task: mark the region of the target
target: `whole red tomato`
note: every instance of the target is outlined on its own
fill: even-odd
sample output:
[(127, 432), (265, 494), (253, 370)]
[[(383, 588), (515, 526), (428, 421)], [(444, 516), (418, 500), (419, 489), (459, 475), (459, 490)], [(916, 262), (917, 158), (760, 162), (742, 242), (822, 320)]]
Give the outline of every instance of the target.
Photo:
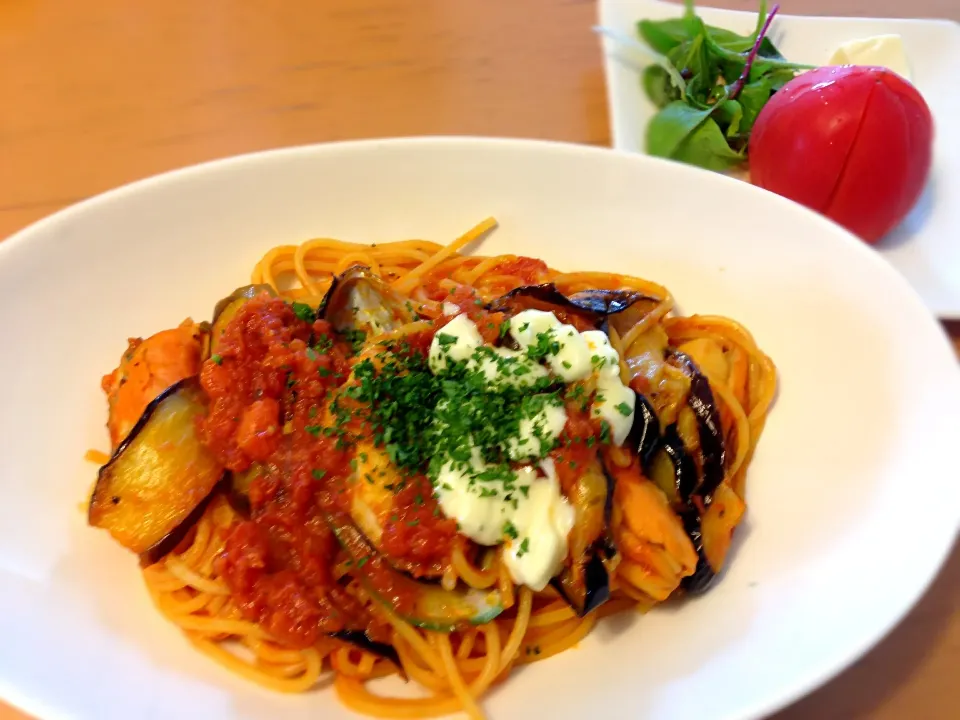
[(819, 211), (873, 244), (904, 218), (920, 196), (930, 168), (934, 126), (928, 106), (916, 88), (894, 72), (875, 66), (824, 67), (798, 75), (773, 96), (757, 117), (749, 144), (751, 179), (756, 184)]

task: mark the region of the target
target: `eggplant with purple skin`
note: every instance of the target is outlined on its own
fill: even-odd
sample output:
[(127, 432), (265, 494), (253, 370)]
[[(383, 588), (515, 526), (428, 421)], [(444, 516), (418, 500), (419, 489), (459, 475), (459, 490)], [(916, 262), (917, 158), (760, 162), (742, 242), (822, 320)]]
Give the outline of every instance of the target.
[(707, 558), (704, 547), (701, 516), (695, 508), (688, 508), (679, 513), (685, 530), (697, 553), (697, 565), (693, 574), (683, 579), (681, 586), (689, 593), (698, 594), (707, 590), (715, 578), (718, 570), (714, 569)]
[(170, 387), (150, 403), (133, 429), (117, 449), (109, 462), (100, 469), (89, 507), (89, 525), (105, 529), (123, 546), (140, 555), (143, 564), (156, 562), (177, 545), (196, 522), (224, 474), (223, 468), (201, 442), (196, 431), (196, 421), (206, 410), (204, 394), (195, 376)]
[(487, 304), (487, 310), (513, 315), (525, 310), (534, 309), (554, 313), (560, 321), (572, 324), (586, 325), (596, 329), (601, 327), (609, 316), (622, 313), (639, 303), (653, 299), (637, 291), (627, 290), (586, 290), (566, 296), (551, 282), (538, 285), (520, 286)]
[(608, 532), (612, 507), (612, 480), (599, 460), (594, 460), (584, 471), (568, 494), (568, 499), (575, 511), (575, 523), (568, 539), (571, 564), (550, 582), (568, 604), (582, 617), (593, 611), (610, 598), (610, 581), (607, 563), (615, 554), (616, 550)]
[(696, 487), (692, 490), (691, 495), (701, 499), (705, 508), (710, 505), (713, 493), (723, 480), (725, 472), (725, 449), (719, 412), (709, 382), (692, 360), (683, 353), (673, 352), (667, 362), (683, 369), (690, 379), (690, 388), (687, 398), (687, 405), (693, 412), (697, 421), (699, 441), (700, 477)]
[[(682, 370), (691, 382), (684, 403), (696, 419), (697, 435), (696, 448), (685, 445), (675, 422), (667, 426), (655, 442), (649, 442), (647, 428), (631, 431), (631, 443), (640, 455), (644, 472), (665, 494), (674, 510), (678, 513), (698, 555), (698, 564), (694, 574), (684, 579), (683, 586), (688, 592), (699, 593), (707, 589), (719, 570), (724, 552), (711, 552), (710, 541), (705, 542), (701, 519), (713, 503), (713, 496), (723, 481), (725, 472), (725, 449), (719, 413), (709, 382), (692, 360), (683, 353), (672, 351), (666, 358), (667, 363)], [(638, 417), (642, 416), (642, 407), (653, 407), (638, 393)]]
[(626, 441), (626, 445), (634, 449), (639, 457), (642, 466), (645, 470), (649, 468), (652, 456), (659, 446), (661, 441), (660, 424), (655, 411), (647, 398), (639, 393), (635, 393), (636, 398), (634, 420)]
[(689, 507), (693, 491), (699, 482), (697, 467), (687, 450), (678, 432), (676, 422), (664, 429), (644, 471), (646, 475), (662, 490), (673, 507), (679, 511)]

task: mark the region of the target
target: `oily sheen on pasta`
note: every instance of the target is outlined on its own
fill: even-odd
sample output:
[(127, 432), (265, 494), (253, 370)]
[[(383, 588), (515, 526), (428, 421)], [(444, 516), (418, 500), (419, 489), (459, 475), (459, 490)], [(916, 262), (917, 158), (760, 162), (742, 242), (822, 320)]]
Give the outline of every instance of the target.
[[(508, 255), (489, 257), (463, 252), (496, 225), (490, 218), (447, 246), (416, 239), (367, 246), (325, 238), (270, 249), (254, 269), (250, 283), (218, 302), (209, 322), (189, 320), (142, 340), (131, 340), (116, 369), (104, 377), (112, 453), (90, 457), (103, 463), (90, 503), (89, 520), (139, 556), (146, 585), (157, 607), (201, 652), (244, 677), (281, 692), (302, 692), (332, 684), (341, 701), (355, 711), (378, 717), (430, 717), (459, 711), (480, 718), (483, 693), (519, 665), (544, 660), (579, 643), (605, 615), (648, 609), (674, 595), (705, 591), (723, 567), (733, 532), (745, 513), (745, 477), (775, 392), (776, 370), (743, 326), (723, 317), (676, 317), (668, 289), (648, 280), (619, 273), (554, 270), (538, 259)], [(397, 674), (422, 688), (419, 698), (384, 697), (372, 680)]]

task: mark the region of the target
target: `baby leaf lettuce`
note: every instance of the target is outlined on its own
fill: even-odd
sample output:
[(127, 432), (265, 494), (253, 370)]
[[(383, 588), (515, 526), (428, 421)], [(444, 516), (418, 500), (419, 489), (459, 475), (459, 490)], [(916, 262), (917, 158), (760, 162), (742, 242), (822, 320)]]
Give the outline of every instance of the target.
[(683, 17), (660, 21), (642, 20), (638, 23), (638, 36), (656, 53), (666, 59), (683, 79), (685, 86), (683, 92), (670, 78), (675, 75), (660, 65), (649, 66), (642, 74), (642, 84), (645, 94), (661, 110), (651, 119), (646, 132), (646, 149), (649, 154), (673, 159), (713, 170), (726, 170), (745, 161), (749, 135), (758, 114), (774, 92), (807, 66), (788, 62), (766, 34), (780, 6), (767, 13), (765, 0), (761, 0), (756, 28), (750, 35), (742, 36), (726, 29), (706, 25), (695, 12), (692, 1), (688, 0)]

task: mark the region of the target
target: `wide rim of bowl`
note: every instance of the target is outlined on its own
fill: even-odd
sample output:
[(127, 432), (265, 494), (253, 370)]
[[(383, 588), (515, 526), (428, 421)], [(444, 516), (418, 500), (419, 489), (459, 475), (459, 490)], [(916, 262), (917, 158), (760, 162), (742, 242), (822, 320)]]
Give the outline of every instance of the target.
[[(721, 174), (705, 172), (673, 161), (610, 148), (550, 140), (452, 135), (432, 136), (428, 135), (325, 142), (262, 150), (214, 159), (138, 179), (70, 205), (32, 223), (0, 241), (0, 261), (58, 224), (66, 224), (101, 207), (198, 175), (227, 171), (234, 167), (312, 155), (367, 152), (398, 147), (490, 147), (537, 156), (564, 154), (585, 157), (601, 163), (612, 162), (655, 167), (657, 172), (685, 175), (704, 188), (717, 183), (739, 188), (736, 192), (753, 196), (773, 210), (806, 218), (803, 222), (832, 238), (831, 242), (848, 245), (848, 250), (883, 276), (886, 283), (900, 291), (902, 305), (911, 312), (912, 319), (928, 326), (922, 332), (938, 337), (945, 354), (956, 355), (945, 329), (926, 307), (920, 296), (899, 272), (857, 237), (825, 217), (779, 195)], [(936, 542), (937, 552), (927, 553), (922, 582), (902, 591), (897, 607), (880, 626), (863, 632), (858, 640), (832, 652), (816, 671), (801, 673), (775, 690), (758, 692), (756, 700), (736, 716), (742, 720), (765, 717), (795, 702), (835, 677), (873, 649), (911, 612), (933, 583), (954, 547), (960, 528), (960, 513), (958, 509), (953, 526), (934, 526), (929, 529), (931, 539)], [(23, 695), (0, 676), (0, 685), (4, 699), (28, 712), (43, 714), (50, 710), (41, 700)], [(959, 374), (955, 383), (960, 390)]]

